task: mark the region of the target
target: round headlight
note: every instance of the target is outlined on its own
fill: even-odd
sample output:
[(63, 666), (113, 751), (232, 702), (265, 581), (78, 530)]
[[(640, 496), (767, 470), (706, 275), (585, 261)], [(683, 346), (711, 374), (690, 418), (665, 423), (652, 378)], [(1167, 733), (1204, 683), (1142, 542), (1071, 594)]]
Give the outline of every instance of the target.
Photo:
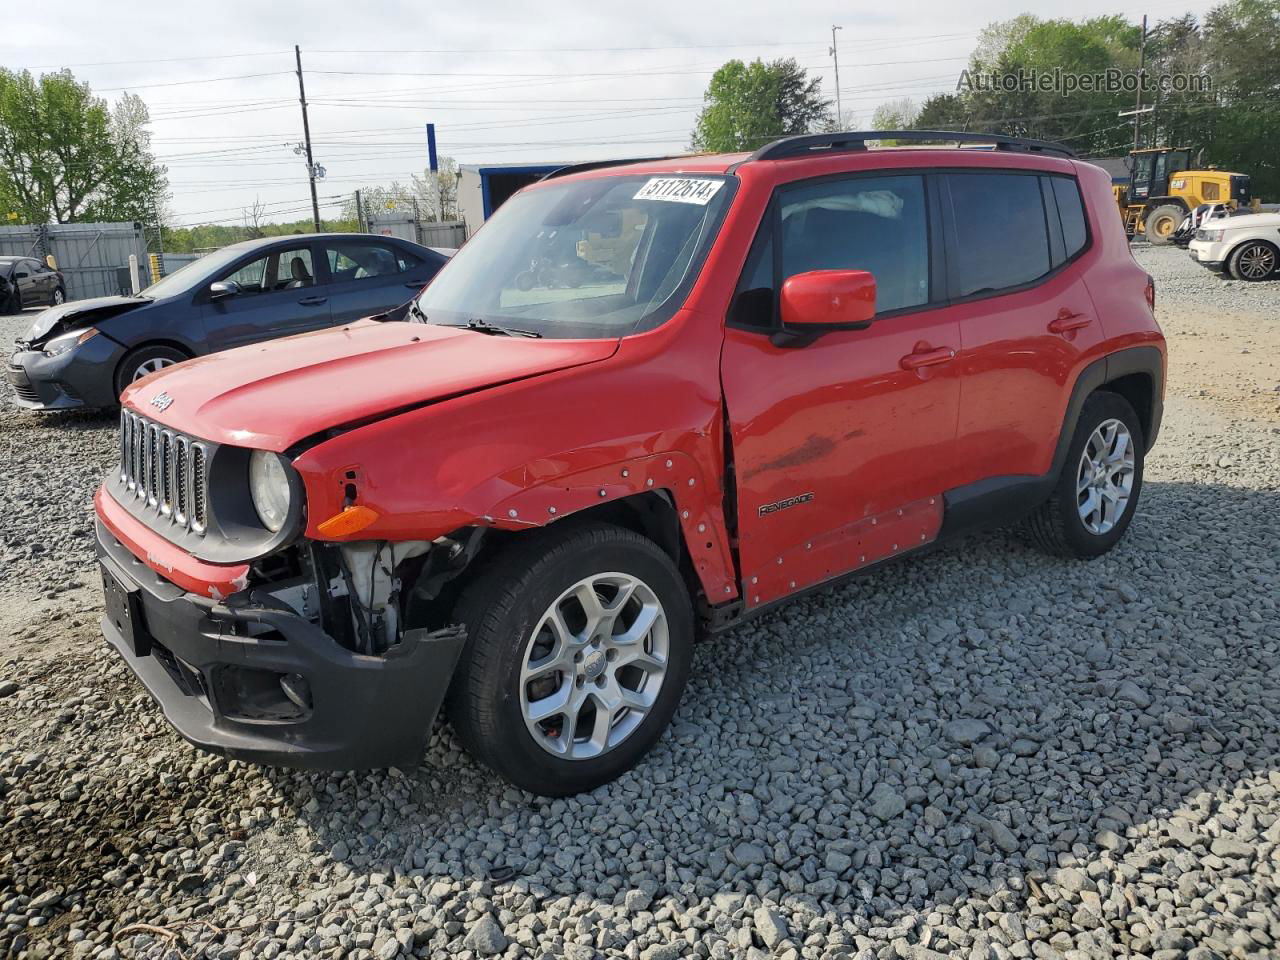
[(254, 507), (263, 525), (272, 532), (279, 532), (288, 516), (291, 498), (291, 489), (283, 458), (277, 454), (266, 451), (255, 451), (250, 455), (249, 472), (250, 491)]

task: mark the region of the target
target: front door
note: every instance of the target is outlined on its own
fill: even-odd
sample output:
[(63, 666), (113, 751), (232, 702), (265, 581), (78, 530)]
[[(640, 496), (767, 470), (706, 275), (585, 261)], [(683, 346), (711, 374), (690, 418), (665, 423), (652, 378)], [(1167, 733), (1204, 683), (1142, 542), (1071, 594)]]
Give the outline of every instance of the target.
[(236, 294), (209, 301), (203, 312), (207, 341), (211, 352), (326, 327), (331, 323), (331, 308), (325, 273), (317, 270), (312, 244), (308, 242), (293, 246), (279, 247), (252, 257), (234, 266), (217, 280), (234, 282), (239, 290)]
[[(942, 500), (953, 467), (960, 388), (955, 360), (960, 346), (958, 323), (940, 305), (940, 272), (931, 269), (932, 209), (924, 176), (893, 175), (799, 183), (780, 190), (748, 262), (727, 329), (721, 371), (733, 446), (741, 570), (746, 605), (751, 608), (932, 541), (940, 528)], [(786, 277), (814, 269), (868, 269), (877, 280), (877, 318), (867, 330), (829, 333), (804, 346), (775, 345), (777, 291)]]

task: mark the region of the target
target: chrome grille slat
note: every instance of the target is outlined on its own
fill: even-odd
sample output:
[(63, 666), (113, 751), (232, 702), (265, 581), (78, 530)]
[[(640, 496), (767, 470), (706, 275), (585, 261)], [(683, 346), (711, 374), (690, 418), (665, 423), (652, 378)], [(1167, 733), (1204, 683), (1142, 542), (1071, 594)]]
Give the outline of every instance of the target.
[(144, 509), (173, 524), (202, 536), (207, 529), (207, 478), (208, 450), (205, 444), (188, 436), (162, 427), (130, 411), (122, 411), (120, 439), (120, 481), (126, 491), (135, 495)]

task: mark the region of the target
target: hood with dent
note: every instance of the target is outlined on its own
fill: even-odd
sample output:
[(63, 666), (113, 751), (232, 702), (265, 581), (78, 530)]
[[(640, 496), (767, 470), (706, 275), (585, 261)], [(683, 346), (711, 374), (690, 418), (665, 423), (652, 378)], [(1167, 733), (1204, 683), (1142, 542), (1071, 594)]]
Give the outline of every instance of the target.
[[(618, 340), (558, 340), (492, 336), (454, 327), (415, 323), (362, 321), (342, 328), (305, 334), (200, 357), (135, 382), (122, 396), (123, 403), (141, 414), (189, 435), (222, 443), (282, 452), (307, 436), (496, 385), (606, 359), (617, 350)], [(162, 392), (170, 402), (152, 402)]]
[(37, 315), (29, 327), (18, 339), (23, 342), (35, 345), (51, 336), (99, 322), (113, 316), (145, 306), (153, 301), (142, 298), (115, 296), (110, 296), (75, 301), (48, 308)]

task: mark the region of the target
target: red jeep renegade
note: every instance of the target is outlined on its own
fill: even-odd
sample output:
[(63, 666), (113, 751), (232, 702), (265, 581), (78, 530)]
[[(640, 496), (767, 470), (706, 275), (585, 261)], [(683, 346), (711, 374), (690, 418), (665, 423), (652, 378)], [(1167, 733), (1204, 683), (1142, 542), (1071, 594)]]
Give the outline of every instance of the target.
[[(206, 749), (261, 762), (324, 768), (363, 768), (415, 762), (441, 705), (473, 755), (516, 784), (542, 795), (565, 795), (600, 785), (633, 766), (661, 735), (682, 696), (695, 637), (726, 629), (789, 599), (985, 524), (1023, 520), (1037, 543), (1063, 557), (1092, 558), (1114, 547), (1135, 515), (1146, 453), (1160, 428), (1166, 357), (1150, 278), (1133, 262), (1105, 172), (1050, 144), (995, 136), (876, 132), (791, 137), (748, 154), (567, 167), (512, 197), (421, 293), (403, 323), (377, 319), (196, 359), (134, 384), (124, 393), (119, 465), (96, 494), (99, 551), (106, 587), (105, 632), (184, 737)], [(869, 149), (866, 140), (886, 136), (936, 145)], [(988, 150), (936, 146), (970, 139)]]

